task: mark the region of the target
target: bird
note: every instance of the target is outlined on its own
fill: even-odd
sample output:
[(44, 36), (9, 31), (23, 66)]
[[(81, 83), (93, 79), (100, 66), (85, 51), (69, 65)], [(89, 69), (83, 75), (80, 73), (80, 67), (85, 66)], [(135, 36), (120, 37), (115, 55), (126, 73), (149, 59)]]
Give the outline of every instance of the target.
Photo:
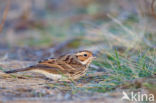
[(4, 72), (8, 74), (13, 73), (27, 71), (37, 72), (38, 73), (45, 75), (46, 77), (55, 81), (72, 81), (76, 80), (85, 75), (88, 68), (92, 61), (96, 58), (91, 51), (87, 50), (83, 50), (81, 51), (74, 52), (72, 53), (68, 53), (60, 56), (56, 58), (51, 58), (44, 60), (40, 61), (36, 64), (25, 68), (18, 69), (7, 71)]

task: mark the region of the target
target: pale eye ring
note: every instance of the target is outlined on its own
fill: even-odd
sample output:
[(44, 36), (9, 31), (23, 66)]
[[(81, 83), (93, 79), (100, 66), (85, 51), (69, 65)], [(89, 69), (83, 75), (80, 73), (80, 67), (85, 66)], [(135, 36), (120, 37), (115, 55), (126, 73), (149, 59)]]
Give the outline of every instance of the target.
[(89, 55), (85, 54), (83, 55), (86, 57)]

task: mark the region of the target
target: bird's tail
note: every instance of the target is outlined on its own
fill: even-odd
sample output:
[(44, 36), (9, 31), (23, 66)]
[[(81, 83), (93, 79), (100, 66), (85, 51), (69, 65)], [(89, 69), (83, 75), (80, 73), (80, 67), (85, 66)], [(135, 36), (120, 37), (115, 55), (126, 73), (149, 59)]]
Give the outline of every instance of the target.
[(3, 71), (8, 74), (13, 73), (20, 72), (27, 71), (32, 69), (32, 67), (27, 67), (27, 68), (15, 69), (15, 70)]

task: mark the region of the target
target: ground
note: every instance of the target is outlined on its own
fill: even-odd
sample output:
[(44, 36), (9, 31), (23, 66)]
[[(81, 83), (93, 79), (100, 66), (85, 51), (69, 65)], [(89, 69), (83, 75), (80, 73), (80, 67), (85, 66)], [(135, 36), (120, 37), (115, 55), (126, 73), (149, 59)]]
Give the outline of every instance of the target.
[[(32, 102), (39, 103), (49, 103), (53, 102), (56, 103), (60, 102), (78, 103), (82, 102), (89, 103), (113, 103), (111, 102), (120, 103), (132, 103), (132, 101), (122, 101), (123, 92), (126, 92), (129, 96), (131, 92), (145, 94), (152, 94), (156, 97), (156, 48), (155, 44), (156, 32), (156, 19), (153, 12), (151, 10), (152, 0), (139, 2), (134, 0), (131, 2), (128, 0), (111, 0), (107, 1), (93, 0), (62, 0), (61, 2), (58, 0), (41, 0), (33, 1), (29, 0), (25, 1), (17, 0), (10, 3), (10, 5), (6, 20), (2, 30), (0, 33), (0, 103), (28, 103)], [(48, 79), (44, 76), (37, 73), (27, 72), (11, 74), (5, 74), (4, 71), (21, 68), (36, 64), (38, 61), (53, 57), (57, 57), (62, 54), (77, 50), (85, 50), (90, 50), (98, 57), (90, 65), (86, 75), (78, 80), (71, 82), (58, 82)], [(2, 0), (0, 0), (0, 13), (3, 14), (7, 3)], [(146, 100), (141, 102), (147, 102)]]

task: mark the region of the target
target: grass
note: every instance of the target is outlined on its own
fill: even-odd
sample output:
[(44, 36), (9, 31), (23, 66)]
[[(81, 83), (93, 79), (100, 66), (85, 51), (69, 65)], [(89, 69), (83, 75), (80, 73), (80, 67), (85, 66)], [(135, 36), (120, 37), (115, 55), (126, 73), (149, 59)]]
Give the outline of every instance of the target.
[[(99, 69), (90, 67), (88, 73), (95, 73), (98, 71), (102, 72), (106, 72), (107, 74), (102, 75), (94, 77), (88, 77), (86, 76), (81, 78), (80, 80), (71, 82), (72, 83), (66, 82), (51, 83), (49, 82), (44, 85), (50, 89), (57, 89), (64, 92), (69, 92), (74, 95), (81, 93), (105, 93), (117, 90), (122, 85), (133, 81), (137, 79), (144, 78), (149, 78), (156, 73), (156, 65), (155, 60), (156, 62), (155, 48), (153, 48), (153, 44), (155, 44), (153, 29), (145, 31), (146, 24), (142, 25), (145, 20), (139, 14), (133, 13), (129, 13), (125, 15), (122, 14), (116, 15), (116, 17), (109, 15), (105, 18), (101, 20), (93, 20), (89, 21), (85, 20), (75, 21), (69, 20), (70, 16), (66, 18), (61, 12), (59, 15), (55, 15), (51, 16), (48, 14), (50, 18), (47, 24), (48, 26), (47, 28), (34, 30), (37, 31), (36, 35), (31, 35), (26, 38), (28, 39), (17, 39), (19, 44), (17, 45), (24, 45), (34, 47), (44, 47), (50, 48), (54, 45), (72, 39), (70, 38), (82, 37), (79, 39), (75, 40), (66, 46), (72, 49), (73, 48), (92, 48), (92, 46), (95, 46), (94, 50), (98, 52), (97, 59), (91, 63)], [(99, 6), (97, 4), (93, 4), (84, 9), (80, 9), (78, 13), (87, 13), (91, 16), (99, 12)], [(145, 83), (141, 83), (146, 87), (150, 89), (155, 88), (156, 84)], [(129, 85), (128, 89), (135, 90), (142, 87), (132, 85)], [(37, 97), (42, 97), (45, 95), (39, 92), (33, 91)], [(118, 49), (113, 48), (116, 46), (122, 47), (123, 51)], [(104, 47), (98, 47), (97, 44), (102, 44)], [(17, 75), (11, 75), (12, 78), (17, 78)], [(26, 75), (24, 77), (30, 77), (32, 76)], [(34, 34), (33, 29), (30, 33)], [(3, 70), (0, 66), (0, 70), (4, 71)], [(74, 16), (77, 17), (76, 12)]]
[[(130, 55), (132, 56), (120, 54), (119, 53), (117, 50), (111, 50), (114, 52), (109, 52), (108, 54), (102, 53), (97, 60), (93, 62), (93, 64), (101, 68), (103, 68), (102, 70), (110, 73), (108, 74), (110, 75), (105, 74), (107, 75), (98, 76), (98, 77), (89, 78), (90, 79), (87, 85), (80, 87), (75, 86), (78, 85), (73, 83), (69, 84), (65, 83), (63, 85), (71, 88), (72, 93), (74, 93), (74, 94), (81, 91), (86, 92), (94, 92), (92, 93), (98, 92), (103, 93), (112, 91), (120, 87), (120, 86), (128, 81), (132, 81), (138, 78), (149, 77), (150, 77), (155, 73), (156, 69), (154, 63), (154, 59), (149, 60), (149, 56), (145, 54), (150, 51), (142, 52), (140, 52), (139, 55)], [(133, 85), (128, 88), (135, 89), (137, 89), (137, 86), (133, 86)], [(94, 71), (94, 68), (90, 68), (93, 70), (93, 73), (96, 73), (96, 71)], [(82, 82), (83, 80), (83, 78), (82, 77)], [(86, 78), (84, 78), (84, 79), (88, 79)], [(104, 58), (106, 59), (103, 59)]]
[[(142, 53), (138, 53), (140, 54), (134, 58), (125, 56), (119, 55), (118, 51), (116, 49), (112, 54), (110, 53), (107, 57), (105, 62), (101, 63), (96, 63), (95, 61), (95, 65), (100, 66), (102, 67), (100, 68), (105, 68), (107, 72), (109, 69), (113, 71), (109, 73), (112, 75), (105, 78), (104, 77), (104, 81), (101, 83), (97, 83), (101, 85), (95, 85), (95, 88), (93, 85), (95, 91), (99, 92), (103, 92), (110, 91), (126, 81), (128, 81), (143, 77), (149, 77), (153, 75), (156, 70), (154, 63), (154, 60), (149, 60), (149, 58), (146, 54), (146, 52)], [(105, 57), (100, 57), (103, 58)]]
[[(123, 21), (116, 19), (111, 16), (108, 16), (113, 20), (108, 23), (101, 24), (97, 30), (97, 32), (93, 32), (93, 34), (96, 33), (97, 37), (99, 36), (99, 39), (104, 38), (103, 43), (107, 43), (105, 44), (111, 46), (107, 48), (103, 47), (97, 47), (94, 49), (98, 48), (100, 51), (98, 54), (97, 60), (92, 62), (94, 63), (92, 64), (100, 68), (102, 72), (108, 72), (109, 75), (105, 75), (91, 78), (84, 77), (80, 80), (88, 80), (87, 84), (81, 87), (78, 87), (77, 84), (73, 83), (66, 85), (64, 83), (64, 87), (65, 86), (69, 87), (72, 92), (76, 93), (80, 91), (87, 92), (98, 92), (103, 93), (115, 90), (117, 88), (128, 81), (132, 81), (135, 80), (139, 78), (146, 78), (150, 77), (154, 74), (156, 73), (155, 60), (155, 49), (153, 48), (149, 48), (143, 40), (142, 42), (140, 36), (144, 37), (146, 33), (140, 33), (139, 29), (134, 29), (132, 25), (136, 25), (136, 23), (139, 23), (139, 18), (133, 15), (129, 15), (129, 17)], [(85, 43), (89, 46), (94, 44), (92, 40), (92, 39), (86, 37), (90, 35), (89, 34), (85, 34), (87, 35), (84, 35), (84, 39), (82, 42), (83, 46)], [(120, 46), (124, 49), (124, 51), (120, 51), (120, 50), (114, 48), (113, 46), (117, 46), (115, 45)], [(93, 68), (89, 68), (92, 69), (88, 72), (96, 73), (97, 69)], [(134, 85), (133, 89), (137, 89)], [(88, 28), (83, 28), (86, 29)], [(98, 40), (97, 43), (98, 45)]]

